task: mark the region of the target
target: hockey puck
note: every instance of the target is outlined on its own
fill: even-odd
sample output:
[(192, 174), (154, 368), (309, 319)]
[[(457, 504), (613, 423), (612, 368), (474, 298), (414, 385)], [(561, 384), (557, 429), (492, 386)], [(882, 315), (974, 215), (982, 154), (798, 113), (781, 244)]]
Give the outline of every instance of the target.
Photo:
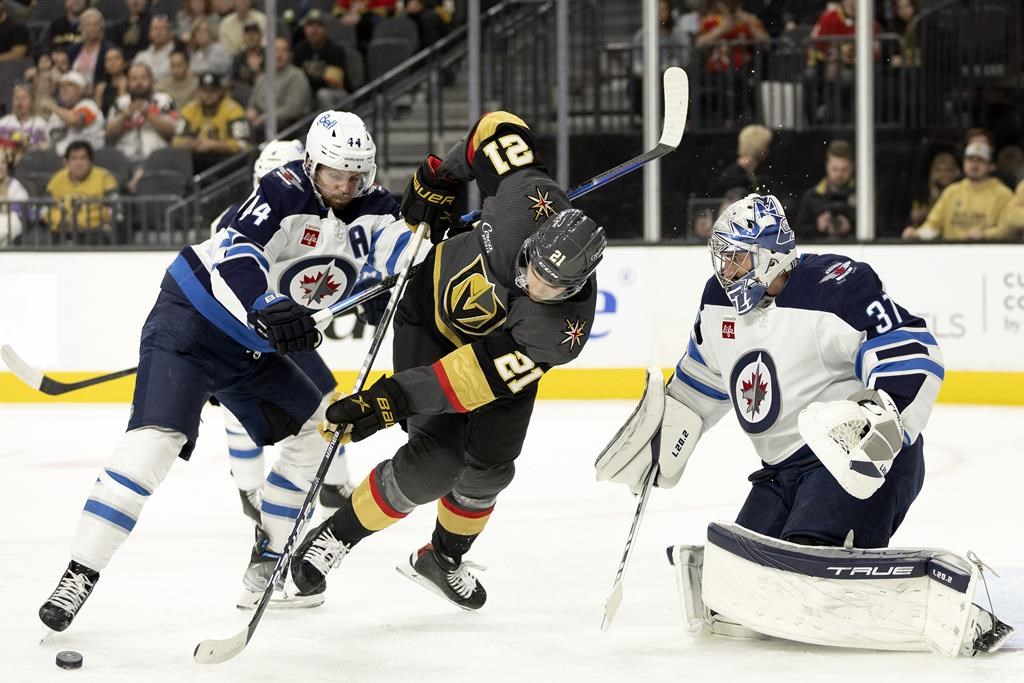
[(61, 651), (56, 656), (56, 665), (63, 669), (78, 669), (82, 667), (83, 663), (83, 659), (82, 655), (74, 651)]

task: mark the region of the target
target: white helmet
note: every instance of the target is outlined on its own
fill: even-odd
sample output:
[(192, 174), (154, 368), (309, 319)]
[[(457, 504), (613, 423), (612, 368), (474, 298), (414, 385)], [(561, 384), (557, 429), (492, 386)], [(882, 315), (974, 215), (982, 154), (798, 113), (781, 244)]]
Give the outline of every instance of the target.
[(329, 110), (324, 112), (315, 119), (309, 130), (306, 140), (306, 152), (304, 168), (313, 185), (317, 198), (323, 200), (314, 180), (316, 168), (321, 164), (337, 170), (359, 172), (362, 176), (356, 196), (365, 194), (372, 188), (376, 172), (375, 155), (375, 145), (362, 119), (353, 113)]
[(258, 186), (259, 180), (268, 173), (280, 166), (293, 161), (303, 159), (304, 155), (304, 148), (300, 140), (274, 140), (265, 145), (255, 162), (253, 170), (253, 185), (254, 189)]

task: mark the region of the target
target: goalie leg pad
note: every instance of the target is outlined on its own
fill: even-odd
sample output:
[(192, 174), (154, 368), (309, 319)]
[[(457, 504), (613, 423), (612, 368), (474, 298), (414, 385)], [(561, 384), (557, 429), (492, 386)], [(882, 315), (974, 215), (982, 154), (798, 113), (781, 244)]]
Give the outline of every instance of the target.
[(981, 570), (966, 559), (948, 551), (932, 549), (894, 549), (862, 550), (832, 547), (806, 547), (763, 536), (734, 525), (714, 523), (709, 526), (703, 574), (702, 598), (709, 609), (729, 615), (753, 630), (781, 638), (819, 645), (902, 651), (930, 651), (949, 657), (974, 653), (990, 641), (998, 640), (995, 623), (985, 623), (984, 612), (970, 602)]
[(595, 461), (596, 477), (598, 481), (609, 481), (626, 484), (632, 488), (638, 487), (644, 480), (653, 459), (651, 441), (660, 429), (665, 407), (665, 387), (660, 370), (652, 367), (647, 369), (645, 390), (636, 408)]

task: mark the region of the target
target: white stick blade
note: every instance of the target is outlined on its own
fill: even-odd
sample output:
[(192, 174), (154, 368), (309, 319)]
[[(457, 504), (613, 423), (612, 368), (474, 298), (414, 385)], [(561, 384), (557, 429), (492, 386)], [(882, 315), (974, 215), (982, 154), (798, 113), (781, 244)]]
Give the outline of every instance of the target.
[(662, 135), (658, 143), (675, 148), (680, 144), (684, 131), (688, 112), (689, 90), (687, 73), (681, 67), (670, 67), (664, 72), (663, 81), (665, 104), (665, 115)]
[(15, 352), (11, 346), (4, 344), (0, 349), (0, 356), (13, 373), (23, 382), (30, 387), (36, 390), (40, 389), (43, 378), (42, 372), (30, 366)]
[(228, 639), (208, 639), (201, 642), (196, 646), (193, 657), (195, 662), (205, 664), (215, 664), (225, 662), (240, 653), (245, 647), (247, 643), (247, 628), (243, 630), (233, 637)]
[(623, 582), (617, 582), (607, 600), (605, 606), (604, 616), (602, 621), (601, 630), (604, 632), (608, 631), (615, 616), (622, 602), (623, 596)]

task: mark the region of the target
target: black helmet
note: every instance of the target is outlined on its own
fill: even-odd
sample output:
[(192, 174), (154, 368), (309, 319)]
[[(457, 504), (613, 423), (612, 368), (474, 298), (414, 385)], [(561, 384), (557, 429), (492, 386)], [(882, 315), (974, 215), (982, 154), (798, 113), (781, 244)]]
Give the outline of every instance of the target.
[(549, 284), (556, 287), (564, 287), (565, 291), (549, 301), (558, 301), (570, 298), (582, 289), (602, 258), (606, 242), (603, 228), (577, 209), (565, 209), (553, 215), (530, 237), (523, 244), (517, 264), (516, 285), (525, 292), (527, 266), (531, 265), (536, 274)]

